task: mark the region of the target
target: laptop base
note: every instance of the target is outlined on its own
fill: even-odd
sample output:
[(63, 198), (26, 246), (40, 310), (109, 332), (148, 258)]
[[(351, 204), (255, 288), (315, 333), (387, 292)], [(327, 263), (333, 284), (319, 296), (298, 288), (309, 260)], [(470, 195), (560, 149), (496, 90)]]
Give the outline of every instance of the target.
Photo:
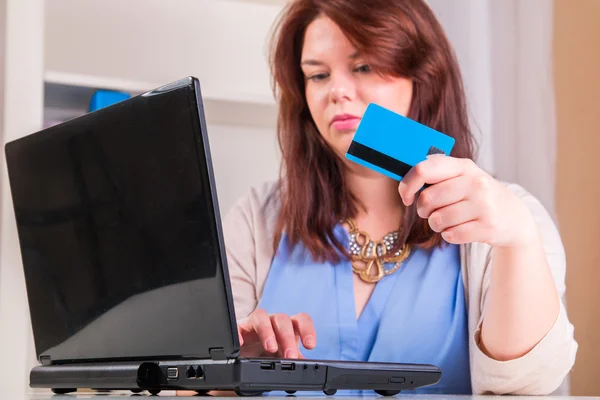
[(280, 390), (290, 394), (300, 391), (322, 391), (328, 395), (333, 395), (339, 390), (372, 390), (384, 396), (393, 396), (404, 390), (410, 390), (438, 383), (442, 373), (436, 366), (387, 363), (273, 359), (252, 359), (241, 358), (225, 361), (202, 360), (126, 362), (107, 362), (88, 364), (75, 364), (40, 366), (34, 368), (30, 375), (30, 386), (34, 388), (50, 388), (56, 393), (67, 393), (82, 388), (90, 388), (108, 390), (129, 390), (135, 392), (146, 390), (153, 394), (166, 390), (191, 390), (203, 394), (213, 390), (231, 390), (242, 396), (257, 396), (269, 391)]

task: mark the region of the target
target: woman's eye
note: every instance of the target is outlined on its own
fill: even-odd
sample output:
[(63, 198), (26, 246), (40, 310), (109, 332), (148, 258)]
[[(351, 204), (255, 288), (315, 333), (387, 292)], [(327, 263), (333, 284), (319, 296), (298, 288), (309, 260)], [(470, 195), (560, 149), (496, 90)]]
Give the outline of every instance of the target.
[(355, 69), (355, 71), (360, 72), (370, 72), (371, 70), (369, 66), (367, 65), (361, 65)]
[(328, 74), (324, 73), (319, 73), (321, 74), (316, 74), (312, 75), (307, 78), (308, 80), (319, 81), (326, 79), (328, 76)]

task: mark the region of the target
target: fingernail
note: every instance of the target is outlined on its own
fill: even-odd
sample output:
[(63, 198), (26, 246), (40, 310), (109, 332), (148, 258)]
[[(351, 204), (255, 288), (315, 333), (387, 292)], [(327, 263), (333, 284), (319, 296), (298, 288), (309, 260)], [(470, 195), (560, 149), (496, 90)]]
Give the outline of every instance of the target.
[(285, 352), (285, 358), (297, 358), (297, 352), (293, 350), (289, 349)]
[(268, 351), (273, 352), (277, 350), (277, 344), (275, 340), (273, 339), (268, 339), (266, 342), (266, 346), (265, 346)]
[(305, 343), (307, 346), (311, 346), (311, 347), (315, 345), (316, 341), (315, 337), (312, 335), (307, 335), (305, 338)]

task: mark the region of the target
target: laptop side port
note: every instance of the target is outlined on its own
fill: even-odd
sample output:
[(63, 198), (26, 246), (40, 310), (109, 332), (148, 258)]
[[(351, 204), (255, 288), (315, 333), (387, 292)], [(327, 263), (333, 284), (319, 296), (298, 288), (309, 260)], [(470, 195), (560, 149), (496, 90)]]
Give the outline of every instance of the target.
[(202, 366), (188, 366), (187, 370), (186, 371), (186, 378), (189, 379), (204, 379), (204, 374)]
[(281, 362), (281, 370), (284, 371), (294, 371), (295, 369), (295, 363), (291, 362)]
[(260, 368), (264, 370), (274, 370), (275, 368), (275, 363), (273, 362), (264, 362), (264, 361), (260, 363)]
[(171, 367), (167, 368), (167, 379), (170, 380), (177, 380), (178, 378), (178, 368), (176, 367)]
[(195, 379), (196, 375), (196, 368), (193, 366), (188, 366), (188, 367), (186, 371), (186, 375), (187, 379)]

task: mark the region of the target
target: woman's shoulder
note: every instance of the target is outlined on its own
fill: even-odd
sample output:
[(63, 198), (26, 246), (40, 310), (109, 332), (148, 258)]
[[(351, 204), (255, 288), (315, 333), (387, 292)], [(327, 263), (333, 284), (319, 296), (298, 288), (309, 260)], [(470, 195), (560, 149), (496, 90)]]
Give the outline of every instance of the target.
[(279, 212), (279, 185), (277, 181), (270, 181), (249, 188), (234, 204), (225, 215), (223, 222), (223, 233), (227, 256), (228, 266), (237, 317), (241, 318), (247, 316), (256, 306), (264, 285), (270, 266), (274, 251), (273, 245), (274, 233)]
[[(528, 202), (536, 202), (545, 212), (545, 209), (536, 197), (529, 191), (522, 186), (516, 183), (504, 181), (498, 181), (502, 184), (507, 188), (514, 194), (522, 200), (526, 200)], [(528, 203), (529, 208), (531, 208), (531, 204)]]
[(238, 220), (241, 218), (254, 220), (258, 219), (271, 221), (277, 216), (280, 206), (280, 199), (279, 195), (280, 189), (280, 185), (278, 180), (273, 180), (269, 181), (265, 181), (257, 185), (249, 187), (245, 193), (241, 197), (236, 200), (230, 210), (226, 213), (225, 220), (228, 221), (233, 219)]
[(273, 242), (275, 235), (275, 231), (280, 211), (280, 186), (278, 181), (266, 181), (258, 185), (249, 187), (245, 193), (233, 205), (224, 216), (223, 223), (224, 238), (229, 250), (247, 247), (267, 258), (271, 256)]

